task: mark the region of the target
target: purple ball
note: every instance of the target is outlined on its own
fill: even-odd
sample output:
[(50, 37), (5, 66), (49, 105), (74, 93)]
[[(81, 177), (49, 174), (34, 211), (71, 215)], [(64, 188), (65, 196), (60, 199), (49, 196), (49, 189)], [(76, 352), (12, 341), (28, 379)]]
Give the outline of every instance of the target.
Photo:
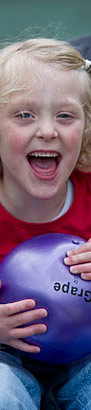
[(25, 241), (14, 248), (3, 260), (0, 265), (0, 276), (2, 283), (2, 287), (0, 291), (0, 303), (8, 303), (28, 298), (32, 298), (37, 301), (36, 308), (42, 307), (48, 309), (48, 315), (45, 319), (37, 320), (36, 323), (41, 322), (46, 323), (48, 328), (47, 332), (22, 339), (31, 344), (36, 344), (42, 348), (39, 354), (28, 354), (28, 356), (42, 362), (54, 364), (67, 363), (71, 362), (84, 356), (91, 352), (91, 282), (82, 280), (80, 276), (71, 274), (68, 267), (63, 263), (68, 249), (76, 248), (85, 242), (81, 238), (63, 234), (54, 233), (52, 234), (41, 235)]

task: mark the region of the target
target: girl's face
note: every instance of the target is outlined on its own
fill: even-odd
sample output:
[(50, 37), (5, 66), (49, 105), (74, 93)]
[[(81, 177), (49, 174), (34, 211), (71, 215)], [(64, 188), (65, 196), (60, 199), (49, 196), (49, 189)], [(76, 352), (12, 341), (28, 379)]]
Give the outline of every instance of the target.
[(28, 91), (14, 92), (12, 95), (12, 102), (3, 105), (0, 115), (0, 154), (3, 166), (3, 177), (4, 195), (6, 187), (13, 192), (16, 188), (19, 195), (27, 195), (37, 198), (46, 199), (54, 197), (60, 194), (76, 164), (80, 151), (82, 142), (82, 138), (85, 124), (85, 118), (82, 103), (81, 89), (78, 74), (74, 71), (66, 71), (60, 70), (42, 62), (37, 62), (32, 65), (32, 72), (26, 73), (24, 80)]

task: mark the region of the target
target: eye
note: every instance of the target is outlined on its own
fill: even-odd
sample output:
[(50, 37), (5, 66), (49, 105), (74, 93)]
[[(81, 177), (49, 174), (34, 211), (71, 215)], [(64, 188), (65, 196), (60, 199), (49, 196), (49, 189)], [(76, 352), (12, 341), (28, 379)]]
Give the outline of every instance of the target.
[(65, 119), (63, 120), (68, 119), (74, 118), (73, 117), (73, 115), (71, 113), (63, 112), (59, 114), (58, 113), (57, 118), (61, 119)]
[(30, 113), (26, 112), (19, 112), (21, 113), (17, 114), (17, 117), (21, 119), (30, 119), (34, 118), (34, 115)]

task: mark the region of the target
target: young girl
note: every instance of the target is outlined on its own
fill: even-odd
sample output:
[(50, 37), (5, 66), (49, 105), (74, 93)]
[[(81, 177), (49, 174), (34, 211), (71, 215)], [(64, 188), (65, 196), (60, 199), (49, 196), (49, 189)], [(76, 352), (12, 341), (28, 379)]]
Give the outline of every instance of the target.
[[(86, 240), (86, 244), (74, 251), (69, 252), (64, 262), (70, 265), (70, 271), (75, 274), (80, 273), (83, 280), (91, 280), (91, 177), (90, 173), (91, 167), (91, 63), (86, 59), (68, 43), (50, 39), (43, 39), (37, 38), (8, 46), (1, 50), (0, 57), (0, 155), (1, 159), (0, 166), (0, 197), (1, 201), (0, 208), (0, 261), (15, 246), (26, 239), (42, 234), (54, 232), (74, 234)], [(0, 409), (18, 410), (53, 409), (91, 409), (91, 357), (86, 357), (69, 365), (49, 366), (33, 360), (24, 359), (23, 352), (38, 352), (40, 348), (24, 343), (22, 337), (47, 331), (45, 320), (48, 312), (44, 309), (37, 309), (34, 301), (30, 299), (0, 306), (0, 341), (1, 345), (0, 356)], [(33, 324), (34, 319), (40, 319), (40, 324)], [(26, 323), (32, 322), (31, 326), (23, 327)], [(44, 324), (41, 324), (41, 318), (44, 318)]]

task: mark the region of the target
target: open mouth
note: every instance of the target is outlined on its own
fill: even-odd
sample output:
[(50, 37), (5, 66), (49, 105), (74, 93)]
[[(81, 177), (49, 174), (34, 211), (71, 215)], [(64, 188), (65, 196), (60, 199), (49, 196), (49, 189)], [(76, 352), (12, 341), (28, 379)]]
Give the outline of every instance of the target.
[(56, 174), (58, 170), (58, 167), (61, 159), (61, 155), (59, 153), (55, 152), (48, 152), (40, 151), (36, 151), (28, 154), (27, 157), (28, 162), (31, 167), (34, 174), (40, 178), (48, 179), (53, 178)]

